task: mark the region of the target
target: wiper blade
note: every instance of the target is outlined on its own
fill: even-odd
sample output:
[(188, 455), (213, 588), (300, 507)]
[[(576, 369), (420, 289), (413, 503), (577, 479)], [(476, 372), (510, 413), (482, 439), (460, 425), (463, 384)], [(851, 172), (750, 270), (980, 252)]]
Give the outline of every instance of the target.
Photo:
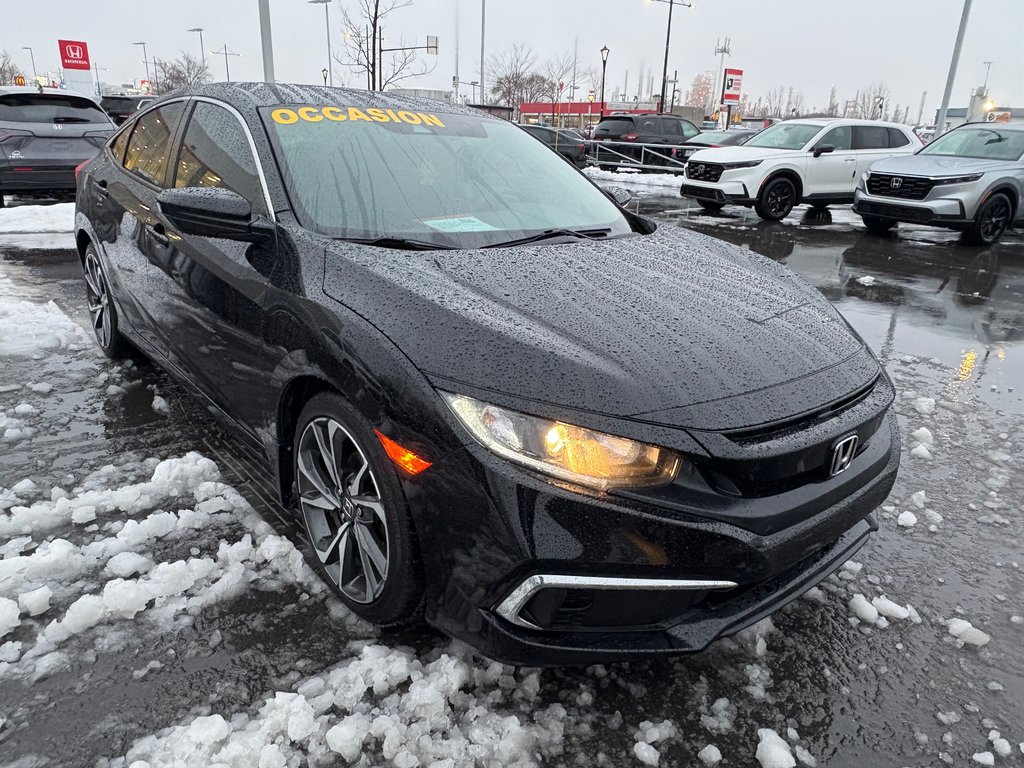
[(411, 239), (388, 237), (381, 237), (377, 238), (335, 238), (341, 241), (386, 248), (405, 250), (453, 250), (453, 247), (436, 243)]
[(611, 233), (611, 228), (603, 228), (584, 230), (575, 230), (564, 228), (553, 228), (534, 235), (502, 242), (486, 246), (487, 248), (508, 247), (533, 243), (564, 237), (572, 237), (577, 239), (596, 240), (601, 239)]
[(52, 123), (89, 123), (93, 121), (88, 118), (67, 116), (66, 116), (59, 116), (52, 119)]

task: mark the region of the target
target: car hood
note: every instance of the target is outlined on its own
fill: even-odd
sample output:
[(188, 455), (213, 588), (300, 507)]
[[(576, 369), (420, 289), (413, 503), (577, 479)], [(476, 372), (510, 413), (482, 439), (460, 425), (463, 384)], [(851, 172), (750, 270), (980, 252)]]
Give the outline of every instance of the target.
[[(663, 226), (649, 236), (467, 251), (398, 251), (336, 241), (327, 247), (324, 292), (375, 324), (436, 384), (451, 389), (459, 384), (580, 410), (699, 429), (730, 428), (786, 418), (842, 397), (877, 375), (877, 365), (840, 316), (816, 290), (783, 267), (749, 251), (687, 230)], [(821, 372), (812, 388), (793, 384)], [(723, 403), (730, 398), (738, 404), (734, 410)]]
[(701, 162), (724, 163), (745, 162), (770, 158), (779, 158), (802, 154), (798, 151), (765, 149), (755, 147), (739, 146), (726, 146), (701, 150), (690, 156), (689, 162)]
[(1010, 161), (955, 157), (921, 154), (897, 156), (878, 161), (871, 166), (871, 170), (881, 173), (931, 177), (952, 176), (974, 173), (988, 172), (1012, 168), (1020, 168), (1020, 164)]

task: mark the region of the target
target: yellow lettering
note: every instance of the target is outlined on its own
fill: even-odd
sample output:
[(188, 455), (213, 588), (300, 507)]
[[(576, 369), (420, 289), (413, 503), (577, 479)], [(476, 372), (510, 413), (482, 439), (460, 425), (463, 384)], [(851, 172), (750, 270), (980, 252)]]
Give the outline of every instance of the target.
[(348, 107), (348, 119), (351, 121), (362, 120), (371, 122), (371, 119), (360, 109), (353, 107)]
[(399, 111), (398, 115), (401, 120), (409, 124), (416, 125), (422, 123), (421, 118), (417, 114), (406, 111)]
[(323, 120), (323, 116), (319, 114), (316, 108), (312, 107), (302, 107), (297, 110), (299, 117), (308, 122), (318, 122)]
[(367, 112), (374, 121), (381, 122), (390, 122), (389, 116), (381, 109), (372, 108), (367, 110)]
[(401, 122), (399, 118), (393, 110), (389, 109), (385, 111), (387, 112), (387, 113), (394, 122)]
[(336, 121), (344, 121), (347, 119), (345, 113), (340, 108), (332, 106), (322, 108), (321, 114), (329, 120)]
[(434, 114), (418, 113), (418, 114), (423, 120), (424, 124), (437, 126), (438, 127), (445, 127), (444, 123)]
[(276, 123), (283, 124), (293, 124), (298, 121), (298, 117), (294, 111), (282, 108), (274, 110), (271, 114), (272, 118)]

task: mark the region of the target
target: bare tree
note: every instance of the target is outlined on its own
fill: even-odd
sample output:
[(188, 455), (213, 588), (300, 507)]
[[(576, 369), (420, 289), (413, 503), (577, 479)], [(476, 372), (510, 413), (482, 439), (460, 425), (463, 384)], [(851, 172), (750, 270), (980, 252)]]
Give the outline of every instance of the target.
[(352, 68), (359, 73), (366, 73), (368, 90), (382, 90), (403, 80), (431, 73), (436, 65), (429, 65), (418, 61), (417, 50), (407, 49), (403, 39), (393, 48), (406, 50), (385, 50), (383, 45), (384, 25), (389, 15), (412, 4), (412, 0), (358, 0), (355, 13), (339, 0), (342, 22), (344, 46), (334, 57), (337, 64)]
[(487, 58), (486, 73), (491, 86), (490, 91), (499, 103), (515, 107), (526, 101), (533, 101), (541, 95), (532, 91), (541, 84), (535, 81), (535, 58), (532, 50), (521, 44), (515, 44)]
[(210, 79), (208, 66), (199, 59), (183, 51), (181, 57), (175, 60), (159, 60), (158, 88), (157, 93), (164, 94), (182, 88), (186, 88), (201, 84)]
[(769, 90), (764, 99), (765, 116), (780, 117), (782, 114), (786, 97), (786, 90), (783, 86), (778, 86)]
[(891, 89), (885, 82), (876, 82), (862, 88), (858, 95), (856, 102), (860, 117), (870, 119), (880, 119), (889, 113), (890, 106)]
[(23, 76), (22, 70), (14, 61), (8, 51), (4, 50), (0, 52), (0, 85), (13, 85), (16, 77)]
[(573, 67), (573, 61), (572, 56), (567, 54), (547, 60), (540, 70), (539, 74), (549, 82), (549, 86), (551, 93), (551, 99), (554, 101), (560, 97), (559, 84), (563, 84), (571, 72)]

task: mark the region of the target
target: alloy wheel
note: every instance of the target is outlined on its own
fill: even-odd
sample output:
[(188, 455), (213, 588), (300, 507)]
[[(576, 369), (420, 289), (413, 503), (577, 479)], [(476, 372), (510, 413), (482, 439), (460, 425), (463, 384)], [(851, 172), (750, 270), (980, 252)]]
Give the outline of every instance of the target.
[(109, 303), (109, 295), (104, 277), (96, 254), (90, 250), (86, 254), (84, 266), (84, 276), (87, 288), (87, 302), (93, 328), (100, 345), (105, 349), (110, 349), (113, 336), (113, 323)]
[(767, 191), (766, 198), (766, 208), (771, 215), (782, 219), (793, 208), (793, 191), (790, 185), (783, 183), (776, 183)]
[(985, 242), (991, 242), (1001, 236), (1009, 221), (1009, 204), (1002, 198), (997, 198), (982, 214), (979, 224), (979, 231), (982, 238)]
[(389, 533), (378, 484), (363, 452), (350, 434), (340, 423), (328, 417), (320, 417), (309, 421), (300, 438), (296, 458), (296, 473), (300, 506), (311, 543), (328, 576), (345, 596), (356, 603), (368, 604), (380, 597), (388, 576)]

